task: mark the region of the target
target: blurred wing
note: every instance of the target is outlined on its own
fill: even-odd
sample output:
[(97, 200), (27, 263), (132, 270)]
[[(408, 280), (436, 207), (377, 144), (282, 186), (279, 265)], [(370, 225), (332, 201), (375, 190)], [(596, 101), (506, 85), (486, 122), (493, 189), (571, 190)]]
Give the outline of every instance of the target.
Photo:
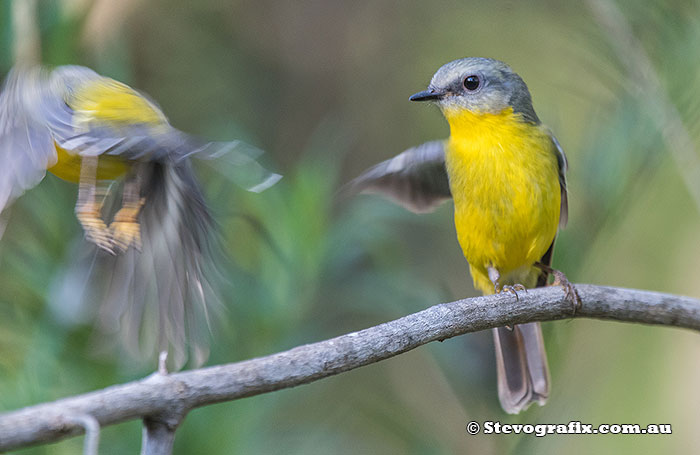
[(447, 172), (445, 166), (444, 141), (432, 141), (407, 150), (393, 158), (376, 165), (346, 185), (342, 193), (374, 193), (382, 195), (416, 213), (423, 213), (431, 211), (451, 197)]
[(10, 203), (28, 189), (39, 183), (45, 174), (46, 169), (56, 162), (56, 153), (50, 131), (41, 120), (40, 101), (45, 95), (48, 89), (45, 83), (46, 77), (40, 69), (26, 69), (14, 68), (7, 76), (0, 97), (0, 212)]
[(151, 127), (144, 125), (133, 125), (119, 129), (103, 127), (93, 128), (90, 131), (57, 141), (62, 148), (84, 155), (94, 156), (103, 154), (119, 156), (128, 160), (155, 161), (177, 165), (191, 158), (202, 161), (232, 182), (248, 191), (261, 192), (275, 184), (282, 176), (266, 169), (255, 159), (264, 152), (241, 141), (219, 142), (206, 142), (168, 126)]
[(550, 136), (555, 147), (557, 158), (559, 177), (561, 196), (560, 216), (559, 225), (560, 228), (564, 228), (568, 221), (568, 197), (566, 175), (568, 168), (568, 162), (565, 154), (561, 146), (553, 134), (550, 131)]
[(184, 159), (190, 156), (206, 164), (226, 178), (241, 187), (249, 191), (259, 193), (272, 186), (283, 177), (266, 169), (255, 159), (264, 154), (262, 150), (238, 140), (228, 142), (210, 142), (191, 150), (179, 159)]

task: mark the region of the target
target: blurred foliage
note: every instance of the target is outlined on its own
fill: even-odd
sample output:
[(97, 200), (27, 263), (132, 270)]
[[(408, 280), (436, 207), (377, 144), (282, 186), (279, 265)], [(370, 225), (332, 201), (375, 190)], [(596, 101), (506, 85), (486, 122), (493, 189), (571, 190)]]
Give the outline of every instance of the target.
[[(377, 324), (437, 303), (475, 294), (453, 230), (449, 203), (431, 215), (418, 217), (375, 197), (363, 197), (341, 203), (334, 199), (338, 186), (365, 168), (408, 147), (449, 134), (446, 124), (435, 108), (408, 104), (407, 96), (423, 88), (439, 65), (461, 56), (489, 56), (509, 62), (529, 84), (539, 116), (552, 127), (570, 157), (570, 226), (560, 234), (554, 261), (574, 281), (653, 289), (700, 297), (695, 285), (700, 261), (700, 212), (689, 197), (661, 136), (664, 121), (648, 111), (648, 96), (625, 71), (586, 3), (552, 1), (432, 2), (305, 0), (301, 2), (186, 0), (41, 0), (37, 15), (45, 64), (83, 63), (151, 94), (178, 128), (214, 139), (241, 138), (268, 151), (267, 160), (286, 175), (280, 184), (260, 195), (245, 194), (201, 170), (225, 252), (220, 289), (224, 305), (212, 327), (212, 365), (268, 354)], [(175, 453), (384, 453), (388, 454), (509, 453), (673, 452), (700, 445), (697, 421), (700, 346), (695, 335), (675, 330), (597, 321), (570, 321), (544, 324), (554, 384), (549, 403), (518, 416), (505, 416), (497, 403), (491, 333), (474, 334), (424, 347), (391, 360), (302, 387), (195, 410), (177, 433)], [(53, 278), (71, 261), (71, 243), (82, 234), (72, 213), (77, 188), (50, 175), (0, 217), (0, 227), (9, 219), (0, 247), (0, 410), (9, 410), (143, 377), (156, 366), (133, 363), (118, 352), (95, 352), (89, 321), (75, 322), (49, 306)], [(700, 3), (695, 0), (619, 2), (624, 14), (652, 60), (667, 91), (696, 143), (700, 137), (700, 74), (696, 57), (700, 51)], [(674, 436), (637, 437), (631, 436), (468, 436), (463, 428), (469, 420), (532, 423), (672, 423)], [(141, 439), (138, 421), (104, 429), (100, 453), (136, 453)], [(13, 32), (10, 1), (0, 1), (0, 74), (11, 67)], [(77, 453), (83, 441), (76, 438), (53, 445), (26, 449), (20, 453)]]

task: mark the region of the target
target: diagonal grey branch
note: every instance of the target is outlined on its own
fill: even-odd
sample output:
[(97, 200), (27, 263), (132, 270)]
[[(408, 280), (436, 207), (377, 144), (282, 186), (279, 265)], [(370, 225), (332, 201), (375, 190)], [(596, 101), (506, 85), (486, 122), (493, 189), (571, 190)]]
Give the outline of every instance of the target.
[(82, 433), (84, 428), (70, 416), (91, 415), (103, 426), (134, 419), (170, 424), (174, 429), (190, 409), (214, 403), (252, 396), (307, 383), (392, 357), (432, 341), (442, 340), (466, 333), (512, 324), (583, 317), (672, 326), (700, 330), (700, 300), (648, 291), (588, 285), (577, 285), (583, 306), (573, 316), (572, 307), (560, 287), (541, 288), (520, 293), (517, 300), (510, 294), (472, 298), (433, 306), (419, 312), (370, 328), (267, 356), (236, 363), (165, 375), (156, 373), (144, 379), (65, 399), (0, 414), (0, 452), (30, 445), (55, 441)]

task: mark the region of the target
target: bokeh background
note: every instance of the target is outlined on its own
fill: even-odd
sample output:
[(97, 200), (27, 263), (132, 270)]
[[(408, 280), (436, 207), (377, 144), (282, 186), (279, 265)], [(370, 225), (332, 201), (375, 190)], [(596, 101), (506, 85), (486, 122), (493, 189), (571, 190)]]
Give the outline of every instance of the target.
[[(408, 103), (407, 96), (424, 88), (439, 65), (463, 56), (488, 56), (506, 61), (528, 82), (539, 117), (554, 130), (570, 159), (570, 223), (558, 240), (554, 263), (574, 281), (649, 289), (698, 297), (700, 207), (692, 197), (700, 129), (700, 2), (691, 0), (623, 2), (496, 1), (280, 0), (67, 0), (1, 1), (0, 6), (0, 74), (7, 73), (17, 54), (34, 55), (47, 65), (81, 63), (151, 94), (179, 129), (215, 139), (240, 138), (267, 151), (267, 163), (285, 175), (282, 182), (262, 195), (251, 195), (208, 177), (207, 192), (219, 224), (223, 249), (228, 254), (221, 291), (226, 306), (213, 327), (211, 365), (248, 359), (371, 326), (441, 302), (476, 295), (453, 231), (451, 203), (429, 215), (417, 216), (376, 197), (364, 196), (340, 205), (333, 197), (339, 186), (369, 166), (425, 141), (448, 136), (448, 127), (435, 107)], [(514, 417), (503, 414), (497, 401), (491, 333), (476, 333), (432, 344), (383, 362), (305, 386), (192, 411), (176, 434), (175, 453), (318, 454), (381, 453), (385, 454), (675, 452), (699, 446), (700, 338), (684, 330), (588, 320), (544, 323), (553, 384), (549, 403)], [(154, 364), (126, 359), (119, 349), (95, 352), (90, 322), (50, 305), (57, 278), (70, 264), (81, 232), (73, 213), (77, 188), (50, 175), (1, 216), (5, 232), (0, 244), (0, 412), (141, 378), (155, 369)], [(469, 436), (464, 429), (469, 420), (517, 423), (671, 423), (673, 436)], [(137, 453), (140, 443), (139, 421), (102, 429), (101, 454)], [(82, 450), (82, 437), (54, 444), (18, 452), (72, 454)], [(642, 55), (649, 61), (645, 68), (625, 63)], [(594, 5), (611, 5), (622, 14), (610, 16)]]

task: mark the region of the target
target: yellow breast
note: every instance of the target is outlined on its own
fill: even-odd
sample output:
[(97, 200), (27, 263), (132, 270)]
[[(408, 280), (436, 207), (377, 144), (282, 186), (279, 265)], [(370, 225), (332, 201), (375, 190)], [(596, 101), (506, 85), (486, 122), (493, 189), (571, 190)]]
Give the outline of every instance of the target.
[[(47, 170), (61, 179), (74, 183), (79, 183), (80, 177), (81, 161), (81, 157), (63, 149), (54, 143), (57, 154), (57, 162)], [(125, 174), (128, 169), (128, 163), (116, 156), (102, 155), (98, 161), (97, 180), (113, 180), (118, 178)]]
[(492, 265), (502, 274), (502, 284), (518, 282), (528, 287), (535, 286), (536, 273), (531, 266), (542, 257), (551, 244), (557, 232), (560, 207), (560, 193), (557, 162), (554, 146), (547, 132), (540, 126), (524, 122), (509, 109), (499, 114), (475, 114), (468, 111), (444, 112), (451, 126), (451, 134), (446, 150), (446, 161), (455, 207), (455, 224), (459, 242), (470, 265), (475, 286), (488, 294), (494, 290), (485, 270)]

